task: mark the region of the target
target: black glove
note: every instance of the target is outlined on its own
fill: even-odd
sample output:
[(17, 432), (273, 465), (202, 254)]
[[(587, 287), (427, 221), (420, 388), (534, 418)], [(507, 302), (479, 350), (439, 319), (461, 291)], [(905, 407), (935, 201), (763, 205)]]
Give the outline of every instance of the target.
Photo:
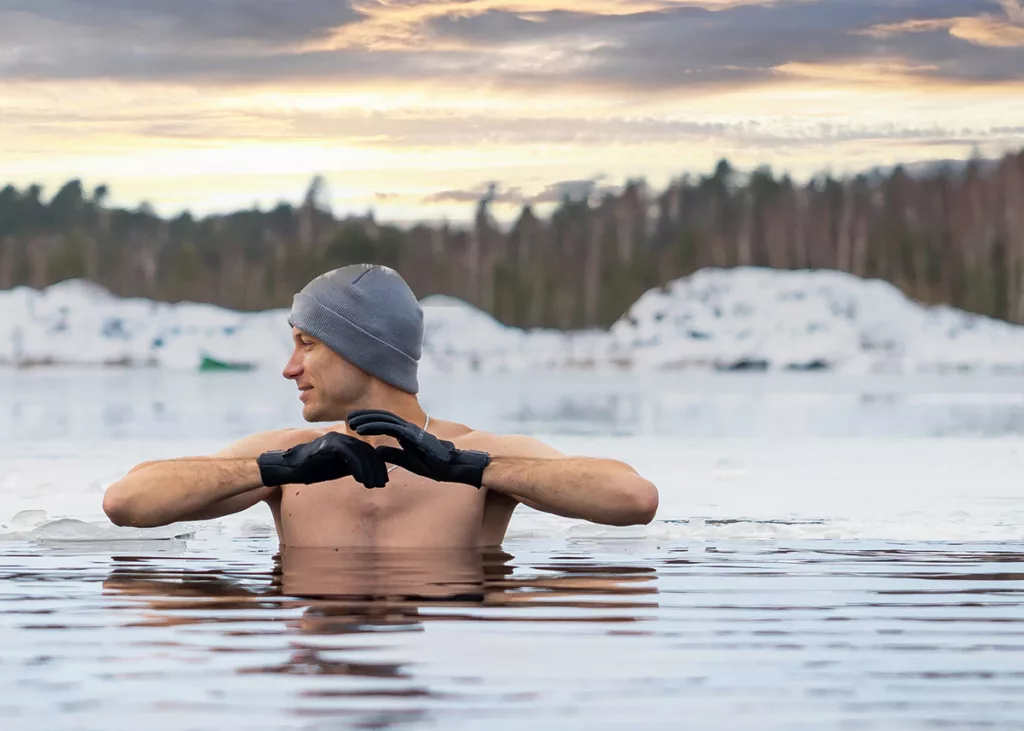
[(417, 474), (442, 482), (456, 482), (481, 487), (483, 472), (492, 459), (487, 452), (457, 449), (452, 442), (435, 437), (419, 427), (389, 412), (381, 410), (358, 410), (349, 413), (346, 419), (349, 428), (363, 436), (384, 435), (397, 439), (402, 449), (384, 446), (377, 447), (377, 451), (385, 461), (402, 467)]
[(285, 450), (266, 451), (257, 458), (264, 486), (278, 486), (286, 484), (310, 484), (351, 476), (368, 488), (384, 487), (388, 482), (387, 465), (371, 444), (350, 436), (334, 432), (330, 432), (314, 440)]

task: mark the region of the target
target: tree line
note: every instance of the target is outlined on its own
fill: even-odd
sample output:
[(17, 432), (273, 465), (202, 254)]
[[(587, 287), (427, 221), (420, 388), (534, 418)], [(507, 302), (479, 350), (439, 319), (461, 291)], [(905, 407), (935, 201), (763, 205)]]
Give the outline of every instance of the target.
[(172, 218), (159, 217), (146, 205), (134, 211), (108, 206), (105, 185), (88, 192), (74, 179), (46, 201), (38, 184), (20, 190), (8, 184), (0, 193), (0, 290), (23, 284), (38, 288), (69, 278), (85, 277), (120, 295), (171, 301), (192, 300), (244, 310), (289, 307), (292, 295), (317, 274), (351, 262), (375, 262), (397, 268), (419, 296), (440, 293), (464, 299), (510, 325), (567, 329), (610, 325), (645, 291), (705, 267), (761, 266), (782, 269), (835, 269), (891, 282), (915, 300), (941, 304), (1024, 324), (1024, 151), (989, 161), (978, 159), (912, 174), (902, 167), (839, 179), (822, 175), (801, 185), (764, 167), (742, 175), (723, 159), (711, 174), (677, 179), (659, 193), (638, 179), (598, 198), (565, 199), (545, 218), (525, 204), (514, 223), (502, 229), (490, 213), (491, 195), (481, 198), (471, 224), (396, 226), (377, 222), (372, 215), (337, 218), (320, 202), (323, 180), (315, 178), (301, 203), (195, 218), (187, 212)]

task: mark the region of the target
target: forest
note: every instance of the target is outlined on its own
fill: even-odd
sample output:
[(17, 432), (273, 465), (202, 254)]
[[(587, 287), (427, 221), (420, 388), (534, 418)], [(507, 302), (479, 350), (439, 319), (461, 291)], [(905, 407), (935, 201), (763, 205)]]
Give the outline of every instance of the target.
[(761, 266), (783, 269), (835, 269), (892, 282), (910, 297), (927, 304), (942, 303), (1024, 325), (1024, 150), (995, 160), (976, 159), (912, 172), (903, 167), (842, 178), (823, 175), (800, 184), (765, 167), (743, 174), (723, 160), (707, 175), (680, 177), (659, 192), (638, 179), (598, 198), (565, 199), (544, 217), (525, 204), (513, 222), (501, 227), (491, 213), (491, 196), (483, 196), (470, 223), (399, 226), (377, 221), (372, 214), (337, 217), (320, 200), (324, 180), (315, 177), (300, 204), (198, 217), (185, 213), (172, 218), (159, 217), (147, 204), (131, 210), (109, 206), (106, 185), (89, 191), (73, 179), (46, 200), (40, 185), (0, 189), (0, 290), (22, 285), (40, 288), (68, 278), (85, 277), (120, 295), (174, 302), (190, 299), (248, 311), (289, 306), (293, 294), (315, 275), (350, 262), (377, 262), (397, 268), (419, 297), (437, 293), (460, 297), (512, 326), (568, 329), (609, 326), (645, 291), (705, 267)]

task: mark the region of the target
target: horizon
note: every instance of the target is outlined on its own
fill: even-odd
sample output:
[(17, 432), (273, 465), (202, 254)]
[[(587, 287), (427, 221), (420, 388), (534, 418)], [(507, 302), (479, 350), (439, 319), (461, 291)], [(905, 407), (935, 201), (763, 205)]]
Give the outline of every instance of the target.
[[(339, 220), (369, 216), (378, 224), (404, 229), (422, 226), (471, 224), (479, 202), (484, 197), (490, 197), (488, 213), (499, 228), (513, 225), (527, 206), (538, 217), (550, 216), (565, 198), (575, 201), (592, 200), (600, 195), (620, 195), (630, 182), (640, 182), (657, 194), (682, 181), (685, 176), (691, 176), (691, 183), (714, 173), (712, 169), (704, 171), (690, 171), (671, 177), (659, 188), (640, 176), (631, 176), (620, 184), (608, 183), (599, 187), (596, 181), (565, 181), (547, 187), (543, 194), (534, 199), (508, 200), (508, 192), (497, 185), (492, 196), (485, 190), (473, 192), (475, 199), (467, 195), (462, 202), (466, 212), (465, 217), (411, 218), (381, 218), (373, 207), (365, 210), (336, 210), (320, 195), (316, 196), (320, 203), (319, 208)], [(281, 205), (299, 208), (319, 174), (306, 185), (306, 193), (290, 198), (281, 198), (243, 207), (198, 211), (187, 208), (163, 212), (149, 201), (139, 201), (133, 205), (109, 204), (118, 197), (109, 190), (102, 207), (133, 212), (147, 210), (157, 217), (168, 221), (187, 216), (197, 220), (253, 211), (264, 214)], [(928, 173), (965, 167), (973, 162), (990, 163), (997, 162), (999, 158), (980, 157), (976, 148), (971, 156), (958, 159), (938, 158), (930, 160), (906, 161), (849, 172), (838, 180), (877, 174), (889, 174), (897, 168), (903, 168), (913, 176)], [(756, 169), (767, 170), (778, 180), (789, 178), (795, 186), (804, 186), (833, 173), (825, 169), (801, 178), (763, 166), (750, 169), (731, 168), (741, 186)], [(60, 189), (60, 184), (50, 189), (36, 182), (21, 186), (0, 180), (0, 188), (11, 186), (23, 192), (29, 185), (40, 185), (41, 199), (47, 205)], [(61, 184), (80, 183), (85, 197), (92, 195), (98, 186), (107, 186), (100, 180), (93, 186), (79, 177), (72, 177)], [(1024, 154), (1024, 146), (1019, 150), (1007, 149), (1002, 156)]]
[(720, 158), (746, 173), (764, 165), (799, 182), (825, 173), (840, 177), (897, 165), (998, 156), (1024, 148), (1024, 9), (1022, 0), (911, 0), (897, 5), (881, 0), (509, 0), (354, 2), (315, 0), (286, 8), (256, 0), (137, 6), (127, 0), (55, 0), (45, 4), (0, 0), (0, 107), (0, 172), (16, 188), (41, 183), (49, 196), (71, 179), (110, 187), (110, 205), (134, 210), (146, 202), (163, 218), (188, 211), (197, 217), (300, 201), (312, 177), (323, 176), (329, 207), (339, 216), (373, 214), (379, 220), (401, 224), (471, 221), (476, 200), (496, 183), (495, 218), (506, 222), (531, 200), (540, 213), (568, 192), (604, 192), (640, 178), (660, 190), (683, 175), (709, 175)]

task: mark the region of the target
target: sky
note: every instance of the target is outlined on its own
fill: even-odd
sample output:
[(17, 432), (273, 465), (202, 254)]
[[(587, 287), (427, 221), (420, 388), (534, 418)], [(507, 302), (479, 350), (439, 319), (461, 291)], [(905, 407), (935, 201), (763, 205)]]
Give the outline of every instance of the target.
[(379, 220), (465, 220), (490, 184), (496, 189), (496, 214), (513, 215), (525, 201), (542, 208), (566, 195), (611, 189), (640, 177), (657, 189), (685, 174), (707, 174), (722, 157), (745, 171), (764, 164), (802, 180), (825, 171), (839, 175), (902, 162), (998, 155), (1024, 148), (1024, 0), (113, 0), (0, 0), (0, 184), (43, 183), (46, 196), (70, 179), (111, 186), (110, 202), (132, 208), (145, 201), (166, 215), (186, 209), (198, 214), (299, 201), (314, 174), (326, 180), (325, 199), (338, 214), (374, 212)]

